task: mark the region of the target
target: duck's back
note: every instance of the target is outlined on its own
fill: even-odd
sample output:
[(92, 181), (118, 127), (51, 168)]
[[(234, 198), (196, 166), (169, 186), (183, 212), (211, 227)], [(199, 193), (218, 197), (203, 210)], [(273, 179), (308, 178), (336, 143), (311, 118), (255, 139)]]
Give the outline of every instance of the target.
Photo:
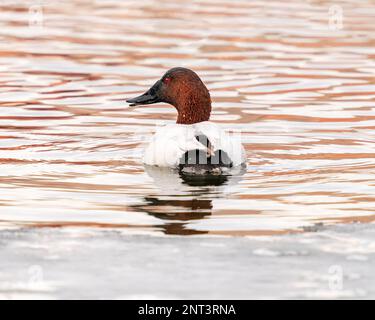
[(157, 130), (145, 152), (143, 160), (145, 164), (166, 167), (177, 167), (183, 165), (190, 166), (199, 165), (203, 165), (215, 167), (226, 166), (230, 167), (240, 165), (246, 162), (244, 149), (239, 138), (239, 137), (228, 134), (217, 125), (208, 121), (190, 125), (172, 124), (162, 127)]

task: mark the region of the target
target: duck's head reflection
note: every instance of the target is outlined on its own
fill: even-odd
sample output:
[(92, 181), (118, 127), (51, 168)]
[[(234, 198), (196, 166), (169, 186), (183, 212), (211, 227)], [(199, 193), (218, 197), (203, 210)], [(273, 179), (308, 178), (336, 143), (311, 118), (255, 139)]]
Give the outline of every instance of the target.
[(189, 223), (195, 220), (203, 219), (212, 214), (212, 210), (213, 206), (212, 201), (216, 198), (220, 198), (225, 191), (225, 186), (233, 186), (233, 182), (239, 181), (242, 172), (236, 172), (236, 175), (211, 175), (201, 176), (184, 174), (172, 169), (149, 166), (145, 166), (145, 171), (152, 179), (159, 191), (151, 195), (144, 197), (145, 203), (140, 205), (134, 205), (133, 209), (144, 212), (164, 221), (158, 226), (165, 234), (184, 235), (204, 234), (208, 232), (189, 228)]

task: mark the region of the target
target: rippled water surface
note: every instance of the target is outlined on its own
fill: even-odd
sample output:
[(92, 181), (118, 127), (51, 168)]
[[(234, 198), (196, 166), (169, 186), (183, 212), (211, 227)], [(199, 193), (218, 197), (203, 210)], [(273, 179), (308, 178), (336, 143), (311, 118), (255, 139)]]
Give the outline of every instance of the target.
[[(71, 226), (108, 228), (119, 227), (128, 232), (178, 234), (269, 235), (308, 230), (316, 224), (349, 223), (354, 221), (371, 222), (375, 217), (375, 4), (371, 1), (340, 1), (344, 16), (342, 29), (330, 20), (329, 1), (218, 1), (46, 1), (42, 2), (43, 24), (34, 23), (35, 9), (32, 1), (0, 1), (0, 222), (3, 227), (28, 226)], [(218, 186), (196, 186), (169, 171), (143, 167), (140, 159), (146, 142), (159, 125), (174, 122), (177, 115), (173, 107), (163, 104), (133, 108), (127, 106), (124, 99), (144, 91), (168, 69), (176, 65), (194, 69), (207, 84), (213, 99), (213, 121), (232, 131), (241, 132), (248, 159), (247, 173), (229, 177)]]

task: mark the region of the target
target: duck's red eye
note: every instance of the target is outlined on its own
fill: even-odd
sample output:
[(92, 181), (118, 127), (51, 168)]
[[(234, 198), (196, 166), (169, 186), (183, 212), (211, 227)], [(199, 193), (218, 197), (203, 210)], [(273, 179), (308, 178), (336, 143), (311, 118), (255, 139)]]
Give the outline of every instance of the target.
[(170, 77), (166, 77), (163, 79), (163, 83), (168, 84), (171, 80), (171, 78)]

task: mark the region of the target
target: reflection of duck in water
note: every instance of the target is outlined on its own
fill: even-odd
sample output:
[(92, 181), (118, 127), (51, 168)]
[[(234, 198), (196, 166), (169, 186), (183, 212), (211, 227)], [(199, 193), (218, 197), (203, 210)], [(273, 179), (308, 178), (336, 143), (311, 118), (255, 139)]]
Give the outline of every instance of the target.
[(148, 214), (164, 221), (164, 224), (156, 225), (166, 234), (185, 235), (200, 234), (204, 234), (208, 232), (190, 229), (186, 226), (189, 222), (194, 220), (203, 219), (207, 216), (211, 215), (212, 205), (212, 200), (196, 199), (178, 199), (177, 197), (173, 199), (162, 200), (156, 197), (150, 197), (152, 196), (143, 198), (147, 202), (142, 205), (137, 205), (133, 206), (134, 209), (145, 212)]
[(221, 175), (231, 168), (245, 165), (246, 159), (244, 149), (240, 141), (230, 136), (209, 120), (211, 109), (211, 102), (210, 95), (206, 87), (196, 73), (186, 68), (172, 68), (146, 92), (142, 95), (126, 101), (132, 106), (165, 102), (173, 105), (178, 111), (177, 123), (160, 128), (155, 134), (144, 155), (144, 164), (151, 165), (179, 168), (180, 172), (184, 173), (188, 176), (195, 174), (201, 174)]
[(202, 219), (212, 214), (213, 200), (221, 197), (224, 193), (233, 191), (232, 187), (235, 187), (245, 169), (240, 170), (233, 174), (227, 176), (223, 175), (207, 175), (201, 176), (185, 174), (176, 169), (166, 168), (161, 168), (153, 166), (145, 166), (145, 171), (153, 180), (160, 192), (144, 197), (145, 204), (132, 205), (133, 210), (145, 212), (157, 218), (163, 220), (164, 224), (157, 225), (157, 227), (162, 229), (164, 233), (180, 235), (205, 234), (207, 232), (192, 229), (188, 227), (189, 222)]

